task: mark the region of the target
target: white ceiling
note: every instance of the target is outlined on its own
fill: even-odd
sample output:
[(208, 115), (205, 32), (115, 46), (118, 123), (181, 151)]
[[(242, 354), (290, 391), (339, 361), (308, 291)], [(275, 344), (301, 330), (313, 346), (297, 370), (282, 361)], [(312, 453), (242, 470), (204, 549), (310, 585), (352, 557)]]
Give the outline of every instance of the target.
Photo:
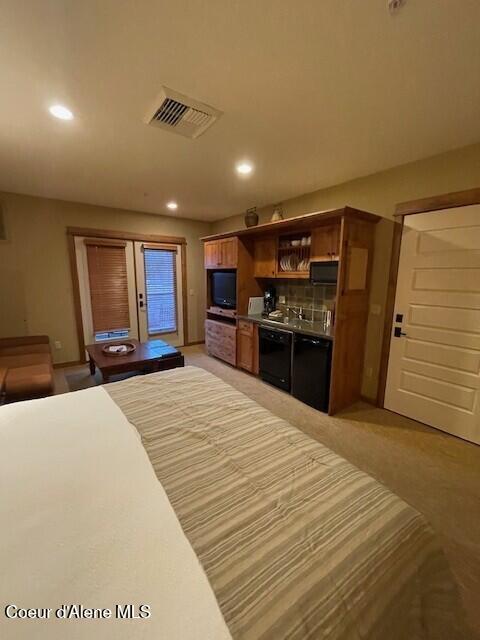
[[(174, 215), (209, 220), (222, 218), (250, 207), (270, 203), (480, 140), (480, 2), (476, 0), (408, 0), (398, 15), (389, 15), (386, 0), (105, 0), (0, 0), (0, 190), (166, 214), (165, 202), (175, 198), (180, 206)], [(192, 141), (144, 124), (143, 119), (162, 84), (223, 110), (222, 118), (200, 138)], [(56, 101), (67, 105), (77, 115), (73, 122), (56, 121), (48, 114), (47, 107)], [(253, 176), (242, 180), (234, 173), (234, 164), (247, 157), (257, 166)]]

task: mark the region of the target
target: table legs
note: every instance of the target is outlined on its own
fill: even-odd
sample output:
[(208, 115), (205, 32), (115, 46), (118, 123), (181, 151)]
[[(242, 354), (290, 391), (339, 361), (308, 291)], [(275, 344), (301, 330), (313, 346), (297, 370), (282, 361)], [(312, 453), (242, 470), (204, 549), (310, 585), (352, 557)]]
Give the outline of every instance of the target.
[(90, 357), (89, 362), (90, 373), (92, 376), (96, 374), (95, 373), (96, 369), (94, 360)]

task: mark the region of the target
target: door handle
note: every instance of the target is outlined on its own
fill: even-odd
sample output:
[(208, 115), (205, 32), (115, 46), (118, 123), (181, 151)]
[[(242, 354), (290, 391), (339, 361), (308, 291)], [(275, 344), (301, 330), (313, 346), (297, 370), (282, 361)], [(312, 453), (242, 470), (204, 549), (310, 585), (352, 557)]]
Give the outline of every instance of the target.
[(401, 327), (395, 327), (394, 332), (394, 336), (397, 337), (404, 337), (408, 335), (404, 332), (402, 332)]

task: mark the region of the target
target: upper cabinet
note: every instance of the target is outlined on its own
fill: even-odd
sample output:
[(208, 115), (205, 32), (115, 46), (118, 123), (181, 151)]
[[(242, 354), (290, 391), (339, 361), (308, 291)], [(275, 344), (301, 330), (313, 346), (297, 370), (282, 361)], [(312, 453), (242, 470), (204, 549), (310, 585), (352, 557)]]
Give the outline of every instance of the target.
[(327, 260), (338, 260), (340, 249), (340, 224), (327, 225), (316, 227), (312, 229), (311, 260), (316, 261)]
[(205, 242), (204, 249), (204, 262), (205, 268), (229, 269), (237, 267), (238, 241), (236, 237), (228, 237), (230, 238)]
[(205, 268), (216, 268), (219, 261), (219, 253), (220, 241), (210, 241), (204, 243), (204, 264)]
[(254, 239), (254, 276), (258, 278), (287, 278), (308, 279), (310, 260), (323, 261), (338, 260), (340, 240), (340, 223), (328, 225), (324, 225), (308, 230), (282, 235), (260, 236)]
[(238, 240), (236, 237), (220, 240), (221, 266), (223, 268), (237, 268), (238, 244)]
[(268, 278), (275, 277), (276, 271), (276, 237), (272, 236), (264, 237), (255, 238), (254, 243), (254, 276)]
[(380, 218), (373, 214), (347, 207), (267, 223), (233, 232), (204, 238), (205, 248), (205, 268), (210, 269), (240, 269), (239, 292), (245, 289), (245, 300), (247, 305), (249, 296), (255, 295), (260, 283), (257, 282), (250, 288), (243, 285), (249, 278), (262, 279), (310, 279), (310, 261), (338, 261), (343, 264), (343, 270), (339, 268), (339, 273), (348, 273), (345, 285), (356, 291), (360, 290), (366, 281), (365, 266), (369, 261), (361, 247), (351, 246), (352, 237), (348, 248), (351, 266), (346, 266), (347, 253), (345, 227), (347, 223), (355, 223), (352, 228), (363, 228), (364, 224), (375, 224)]

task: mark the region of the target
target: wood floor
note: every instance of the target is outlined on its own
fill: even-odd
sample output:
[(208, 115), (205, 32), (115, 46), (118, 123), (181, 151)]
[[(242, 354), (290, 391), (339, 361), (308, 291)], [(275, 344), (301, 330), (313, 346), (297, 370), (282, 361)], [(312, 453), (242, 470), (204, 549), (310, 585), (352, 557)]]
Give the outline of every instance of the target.
[[(360, 404), (338, 416), (330, 417), (306, 406), (287, 394), (268, 385), (253, 376), (242, 372), (206, 355), (202, 345), (182, 349), (187, 364), (201, 367), (215, 374), (268, 409), (327, 446), (384, 484), (423, 514), (439, 534), (459, 584), (470, 624), (480, 635), (480, 447), (461, 440), (384, 410), (365, 404)], [(56, 370), (56, 387), (58, 393), (89, 386), (101, 381), (90, 378), (87, 366)]]

